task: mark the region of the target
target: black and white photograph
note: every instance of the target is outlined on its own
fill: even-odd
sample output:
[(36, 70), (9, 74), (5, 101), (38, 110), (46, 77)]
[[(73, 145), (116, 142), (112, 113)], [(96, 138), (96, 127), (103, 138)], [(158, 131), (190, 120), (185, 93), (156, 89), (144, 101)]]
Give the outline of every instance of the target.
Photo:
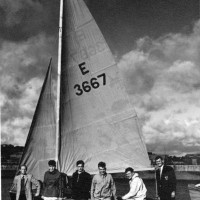
[(121, 200), (200, 200), (200, 0), (0, 0), (0, 122), (1, 144), (1, 200)]

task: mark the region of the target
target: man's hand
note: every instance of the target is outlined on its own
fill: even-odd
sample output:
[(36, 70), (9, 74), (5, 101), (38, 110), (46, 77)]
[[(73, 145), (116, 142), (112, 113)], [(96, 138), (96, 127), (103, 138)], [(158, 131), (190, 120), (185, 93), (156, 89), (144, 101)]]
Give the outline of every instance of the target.
[(157, 194), (156, 199), (156, 200), (160, 200), (160, 198)]
[(175, 192), (174, 190), (171, 194), (171, 198), (175, 198)]
[(200, 183), (198, 184), (196, 184), (195, 187), (200, 187)]
[(35, 195), (36, 197), (39, 196), (39, 193), (36, 193)]

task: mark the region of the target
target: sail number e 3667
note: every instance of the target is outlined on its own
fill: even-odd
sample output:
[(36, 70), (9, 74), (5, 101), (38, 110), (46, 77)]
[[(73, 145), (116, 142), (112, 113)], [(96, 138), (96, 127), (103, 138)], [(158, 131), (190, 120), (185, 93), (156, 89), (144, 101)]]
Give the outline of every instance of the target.
[(82, 82), (81, 86), (80, 84), (78, 84), (74, 85), (74, 89), (76, 89), (76, 95), (79, 96), (83, 94), (83, 92), (89, 92), (93, 89), (95, 89), (99, 88), (101, 84), (100, 83), (98, 80), (98, 79), (102, 78), (102, 85), (106, 85), (106, 74), (104, 73), (101, 74), (96, 77), (98, 78), (91, 78), (91, 80), (90, 81), (86, 81)]

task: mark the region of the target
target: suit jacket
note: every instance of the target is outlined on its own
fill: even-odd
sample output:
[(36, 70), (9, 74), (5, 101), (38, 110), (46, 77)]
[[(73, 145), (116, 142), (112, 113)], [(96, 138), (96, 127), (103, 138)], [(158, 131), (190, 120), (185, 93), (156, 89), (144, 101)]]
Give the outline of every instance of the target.
[[(36, 194), (38, 194), (39, 196), (40, 190), (40, 185), (39, 181), (38, 181), (33, 177), (34, 176), (30, 174), (26, 174), (25, 176), (24, 174), (24, 179), (25, 191), (26, 199), (28, 200), (32, 200), (32, 190), (31, 192), (32, 187), (32, 183), (36, 186), (37, 190)], [(16, 189), (16, 200), (18, 200), (20, 195), (21, 189), (21, 175), (17, 175), (19, 176), (15, 176), (14, 181), (14, 186)]]
[(156, 178), (157, 182), (158, 194), (161, 198), (170, 199), (171, 199), (171, 193), (174, 191), (176, 191), (176, 179), (175, 175), (174, 170), (172, 167), (163, 165), (163, 168), (162, 173), (160, 178), (160, 169), (156, 170)]

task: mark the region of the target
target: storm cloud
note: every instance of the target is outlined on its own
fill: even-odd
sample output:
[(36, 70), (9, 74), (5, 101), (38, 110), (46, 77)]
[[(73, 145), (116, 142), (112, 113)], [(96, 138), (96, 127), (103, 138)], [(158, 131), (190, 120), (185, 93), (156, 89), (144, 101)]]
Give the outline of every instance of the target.
[(51, 0), (50, 4), (48, 0), (39, 1), (41, 0), (33, 1), (35, 0), (14, 0), (16, 1), (8, 0), (0, 0), (0, 9), (1, 13), (0, 22), (0, 30), (1, 28), (0, 35), (1, 39), (5, 40), (16, 41), (24, 41), (31, 37), (38, 35), (42, 32), (48, 35), (56, 35), (58, 30), (57, 26), (59, 17), (59, 1), (55, 0)]
[[(113, 0), (109, 1), (97, 1), (85, 0), (112, 51), (116, 56), (126, 90), (138, 114), (148, 150), (156, 152), (168, 152), (172, 154), (180, 154), (199, 151), (200, 111), (200, 102), (199, 98), (200, 86), (200, 21), (196, 21), (199, 16), (199, 0), (192, 1), (182, 0), (172, 3), (161, 0), (137, 1), (128, 0), (124, 1)], [(50, 58), (53, 58), (52, 62), (55, 87), (56, 77), (58, 38), (59, 0), (0, 0), (0, 99), (2, 122), (1, 135), (2, 143), (10, 143), (23, 146), (28, 133), (32, 118)]]
[(148, 37), (140, 38), (137, 42), (137, 48), (134, 50), (123, 56), (118, 65), (123, 75), (127, 91), (141, 119), (146, 119), (142, 123), (143, 131), (149, 150), (160, 152), (166, 151), (171, 153), (190, 152), (198, 151), (200, 147), (199, 139), (200, 135), (200, 120), (199, 115), (200, 109), (199, 105), (200, 101), (198, 97), (200, 92), (200, 21), (197, 21), (194, 25), (193, 32), (189, 34), (169, 34), (154, 40)]

